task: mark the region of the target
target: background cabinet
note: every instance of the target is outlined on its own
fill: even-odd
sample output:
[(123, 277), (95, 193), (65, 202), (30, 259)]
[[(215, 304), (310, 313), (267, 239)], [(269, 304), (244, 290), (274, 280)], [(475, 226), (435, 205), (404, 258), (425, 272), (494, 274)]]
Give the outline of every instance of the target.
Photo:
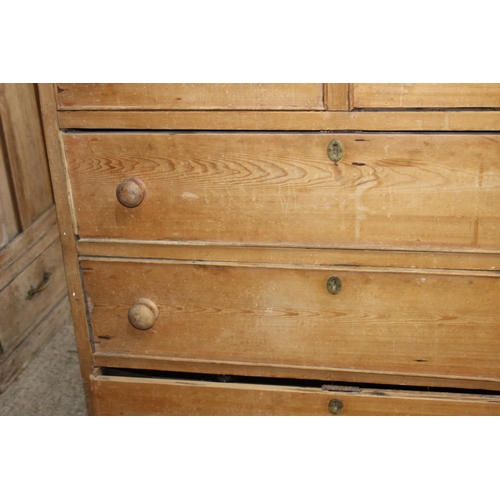
[(62, 323), (69, 318), (69, 310), (63, 264), (44, 138), (39, 109), (36, 84), (0, 84), (0, 393), (8, 386), (22, 369), (54, 334)]

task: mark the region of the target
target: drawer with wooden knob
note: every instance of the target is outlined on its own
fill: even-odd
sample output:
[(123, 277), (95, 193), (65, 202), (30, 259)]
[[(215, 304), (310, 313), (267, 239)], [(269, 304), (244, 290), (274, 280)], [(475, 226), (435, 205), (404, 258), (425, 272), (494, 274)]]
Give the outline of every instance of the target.
[(75, 224), (80, 238), (194, 242), (205, 241), (227, 244), (333, 248), (492, 251), (500, 250), (500, 182), (498, 158), (500, 136), (493, 134), (305, 134), (131, 133), (117, 134), (76, 133), (63, 135), (74, 204)]
[(91, 376), (93, 398), (97, 415), (207, 415), (255, 416), (264, 415), (355, 416), (372, 415), (398, 416), (447, 415), (500, 415), (500, 396), (384, 389), (356, 389), (346, 392), (340, 387), (314, 387), (286, 385), (279, 385), (280, 380), (267, 384), (246, 382), (224, 383), (210, 381), (184, 380), (180, 378), (151, 378), (109, 375), (99, 371)]
[(330, 373), (345, 372), (355, 373), (359, 380), (369, 380), (370, 373), (433, 379), (433, 385), (475, 383), (480, 387), (500, 388), (500, 318), (498, 314), (499, 277), (493, 272), (429, 271), (403, 269), (251, 264), (156, 261), (115, 261), (104, 259), (82, 260), (84, 285), (91, 309), (90, 316), (96, 358), (103, 362), (110, 358), (119, 366), (121, 357), (131, 367), (153, 367), (163, 359), (166, 364), (181, 361), (187, 364), (208, 363), (230, 366), (252, 366), (255, 370), (280, 367), (308, 377), (319, 371)]

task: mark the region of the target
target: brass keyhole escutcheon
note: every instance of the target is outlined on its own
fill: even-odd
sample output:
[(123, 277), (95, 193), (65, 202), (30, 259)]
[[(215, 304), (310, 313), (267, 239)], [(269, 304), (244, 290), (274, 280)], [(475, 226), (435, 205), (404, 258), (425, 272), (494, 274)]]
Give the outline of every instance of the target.
[(329, 403), (328, 408), (330, 412), (334, 415), (339, 415), (342, 411), (344, 405), (342, 401), (338, 399), (332, 399)]
[(336, 295), (340, 293), (342, 289), (342, 282), (340, 278), (336, 276), (331, 276), (327, 281), (326, 287), (327, 287), (328, 292), (334, 295)]
[(337, 163), (343, 157), (344, 149), (340, 141), (336, 140), (332, 140), (328, 145), (327, 150), (328, 156), (333, 162)]

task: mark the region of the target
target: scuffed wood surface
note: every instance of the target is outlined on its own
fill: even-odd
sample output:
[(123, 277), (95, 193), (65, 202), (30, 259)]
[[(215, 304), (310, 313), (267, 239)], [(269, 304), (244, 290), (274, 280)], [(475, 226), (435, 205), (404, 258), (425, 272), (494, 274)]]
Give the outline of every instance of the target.
[(483, 84), (475, 83), (473, 84), (352, 84), (353, 93), (352, 100), (354, 108), (451, 108), (500, 108), (500, 84)]
[[(500, 250), (500, 184), (498, 157), (500, 150), (500, 138), (496, 135), (370, 134), (90, 134), (64, 134), (69, 173), (73, 192), (78, 230), (80, 237), (119, 238), (135, 240), (204, 240), (224, 242), (263, 243), (281, 245), (374, 248)], [(146, 184), (147, 196), (138, 208), (124, 208), (116, 199), (115, 189), (128, 176), (137, 176)], [(344, 144), (345, 155), (337, 165), (329, 159), (325, 149), (334, 137)]]
[(59, 109), (80, 109), (85, 110), (96, 109), (142, 109), (146, 110), (193, 109), (232, 109), (236, 110), (253, 109), (273, 110), (288, 109), (312, 109), (319, 110), (323, 109), (323, 84), (315, 84), (60, 84), (56, 85)]
[(339, 416), (411, 415), (416, 416), (459, 415), (500, 415), (500, 398), (496, 396), (478, 396), (457, 394), (399, 391), (394, 390), (380, 391), (366, 389), (354, 394), (339, 392), (327, 392), (320, 389), (236, 383), (228, 384), (176, 380), (146, 379), (98, 375), (91, 377), (94, 398), (97, 415), (153, 415), (158, 416), (178, 415), (187, 416), (191, 415), (268, 416), (276, 415), (333, 416), (328, 409), (329, 400), (340, 399), (344, 406)]
[[(436, 377), (500, 379), (500, 346), (498, 306), (499, 277), (448, 273), (398, 272), (388, 270), (308, 269), (292, 266), (285, 268), (227, 265), (201, 265), (89, 260), (82, 263), (85, 286), (91, 309), (91, 320), (96, 353), (159, 356), (190, 360), (212, 360), (315, 368), (354, 369), (365, 372), (427, 375)], [(134, 301), (142, 297), (150, 299), (158, 306), (159, 316), (152, 328), (146, 331), (135, 330), (128, 322), (127, 314)], [(340, 277), (344, 286), (336, 297), (327, 292), (326, 283), (331, 275)]]

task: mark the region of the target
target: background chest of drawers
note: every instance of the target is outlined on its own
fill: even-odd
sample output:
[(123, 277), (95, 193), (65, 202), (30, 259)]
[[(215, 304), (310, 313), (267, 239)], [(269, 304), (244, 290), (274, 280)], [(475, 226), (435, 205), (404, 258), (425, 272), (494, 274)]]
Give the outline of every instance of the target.
[(237, 84), (219, 85), (60, 84), (39, 86), (77, 342), (91, 414), (395, 415), (500, 414), (500, 318), (499, 299), (500, 235), (500, 85)]

